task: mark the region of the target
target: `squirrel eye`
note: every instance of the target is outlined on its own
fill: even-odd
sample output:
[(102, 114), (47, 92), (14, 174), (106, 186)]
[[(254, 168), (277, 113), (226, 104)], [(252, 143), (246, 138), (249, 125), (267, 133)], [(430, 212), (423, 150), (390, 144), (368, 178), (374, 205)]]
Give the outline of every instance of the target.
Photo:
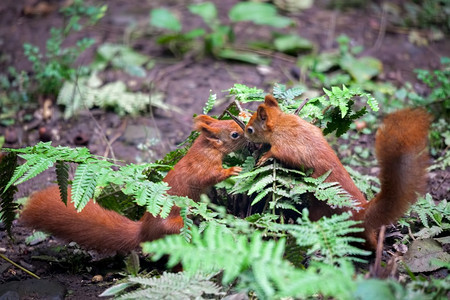
[(254, 133), (254, 129), (252, 127), (248, 127), (247, 129), (247, 133), (249, 134), (253, 134)]
[(240, 136), (238, 132), (232, 132), (231, 134), (231, 138), (234, 139), (236, 139)]

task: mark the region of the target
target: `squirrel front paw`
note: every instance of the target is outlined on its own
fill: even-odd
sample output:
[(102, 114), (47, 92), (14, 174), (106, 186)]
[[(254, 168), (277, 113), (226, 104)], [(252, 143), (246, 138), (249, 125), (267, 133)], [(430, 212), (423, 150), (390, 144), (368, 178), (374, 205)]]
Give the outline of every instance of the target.
[(266, 153), (262, 156), (260, 158), (256, 164), (257, 167), (262, 166), (268, 159), (272, 158), (272, 157), (271, 153), (268, 152)]
[(230, 176), (234, 176), (239, 175), (239, 174), (242, 170), (242, 168), (238, 166), (233, 166), (235, 167), (232, 167), (228, 169)]

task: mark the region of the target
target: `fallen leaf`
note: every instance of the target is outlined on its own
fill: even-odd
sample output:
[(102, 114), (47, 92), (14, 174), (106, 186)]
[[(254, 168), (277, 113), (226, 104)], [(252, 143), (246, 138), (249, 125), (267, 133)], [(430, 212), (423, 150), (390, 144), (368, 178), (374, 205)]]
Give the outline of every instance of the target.
[(407, 253), (404, 255), (403, 260), (410, 270), (415, 273), (422, 272), (427, 272), (436, 270), (441, 267), (431, 264), (431, 260), (437, 259), (446, 262), (450, 262), (450, 254), (444, 251), (439, 243), (432, 239), (424, 239), (422, 240), (414, 240), (411, 244)]

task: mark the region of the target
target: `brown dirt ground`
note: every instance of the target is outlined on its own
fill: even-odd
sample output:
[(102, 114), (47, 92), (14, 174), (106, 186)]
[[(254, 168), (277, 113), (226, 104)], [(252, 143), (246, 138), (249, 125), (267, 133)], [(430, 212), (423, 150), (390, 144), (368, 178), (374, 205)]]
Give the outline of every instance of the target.
[[(94, 154), (104, 155), (107, 148), (104, 137), (120, 136), (111, 148), (116, 158), (129, 162), (152, 160), (175, 148), (190, 133), (193, 114), (198, 114), (206, 101), (211, 90), (217, 93), (219, 98), (224, 98), (224, 91), (237, 82), (268, 90), (273, 82), (288, 83), (293, 79), (289, 71), (293, 67), (292, 63), (279, 57), (274, 57), (269, 74), (263, 74), (252, 65), (206, 58), (190, 60), (179, 60), (168, 57), (152, 39), (143, 36), (133, 42), (133, 46), (143, 53), (161, 58), (145, 80), (139, 83), (142, 89), (146, 89), (146, 84), (152, 82), (158, 90), (165, 93), (165, 101), (182, 109), (184, 114), (156, 110), (152, 116), (148, 114), (137, 117), (121, 117), (98, 110), (84, 113), (77, 118), (67, 122), (62, 120), (60, 112), (55, 108), (51, 121), (42, 125), (54, 131), (54, 144), (73, 146), (75, 137), (81, 135), (89, 140), (89, 147)], [(318, 5), (304, 12), (288, 15), (296, 20), (298, 34), (316, 43), (322, 52), (336, 47), (335, 38), (344, 33), (350, 37), (353, 44), (365, 46), (365, 53), (377, 57), (383, 62), (384, 72), (380, 77), (397, 85), (407, 81), (415, 81), (414, 68), (432, 69), (439, 67), (439, 57), (450, 54), (450, 39), (446, 38), (421, 47), (408, 43), (408, 33), (389, 26), (378, 48), (374, 46), (379, 35), (380, 17), (370, 6), (342, 11), (327, 9), (320, 0)], [(63, 263), (33, 260), (30, 256), (45, 253), (52, 246), (62, 244), (51, 238), (44, 244), (27, 246), (22, 242), (32, 232), (16, 222), (13, 231), (16, 240), (10, 241), (4, 231), (0, 231), (0, 251), (13, 260), (27, 265), (44, 278), (54, 279), (64, 284), (70, 291), (66, 299), (93, 299), (106, 288), (106, 283), (91, 283), (91, 278), (97, 274), (102, 274), (107, 282), (111, 282), (114, 272), (109, 269), (121, 268), (120, 260), (95, 262), (86, 267), (85, 260)], [(4, 70), (8, 66), (14, 66), (19, 70), (30, 70), (30, 66), (23, 54), (23, 43), (28, 42), (43, 47), (49, 35), (50, 26), (61, 26), (62, 20), (57, 10), (41, 16), (27, 16), (23, 14), (24, 5), (38, 1), (14, 0), (3, 0), (0, 4), (0, 68)], [(87, 36), (95, 38), (97, 45), (107, 42), (122, 42), (128, 21), (134, 20), (139, 24), (146, 24), (150, 9), (162, 6), (173, 8), (183, 16), (183, 23), (188, 29), (200, 26), (194, 18), (189, 19), (186, 6), (190, 1), (155, 1), (117, 0), (108, 2), (108, 12), (99, 24), (72, 37)], [(128, 140), (123, 136), (124, 128), (132, 126), (153, 128), (150, 134), (160, 138), (160, 144), (150, 153), (136, 149), (137, 140)], [(29, 130), (24, 129), (24, 123), (19, 120), (14, 129), (18, 137), (17, 141), (4, 147), (22, 147), (35, 144), (38, 140), (37, 126)], [(448, 172), (436, 172), (431, 175), (430, 190), (441, 199), (448, 198)], [(52, 172), (47, 172), (20, 187), (19, 196), (27, 196), (30, 192), (48, 185), (55, 178)], [(0, 261), (0, 283), (28, 278), (23, 272)], [(268, 36), (269, 29), (246, 24), (237, 26), (238, 40), (249, 36)], [(216, 1), (222, 21), (231, 6), (238, 2), (233, 0)], [(91, 61), (96, 47), (91, 47), (79, 60), (80, 64)], [(129, 80), (125, 75), (112, 73), (104, 76)], [(65, 1), (49, 1), (58, 7)], [(213, 113), (222, 111), (224, 104), (214, 109)], [(6, 128), (0, 126), (0, 135), (5, 134)], [(135, 139), (146, 139), (145, 135)]]

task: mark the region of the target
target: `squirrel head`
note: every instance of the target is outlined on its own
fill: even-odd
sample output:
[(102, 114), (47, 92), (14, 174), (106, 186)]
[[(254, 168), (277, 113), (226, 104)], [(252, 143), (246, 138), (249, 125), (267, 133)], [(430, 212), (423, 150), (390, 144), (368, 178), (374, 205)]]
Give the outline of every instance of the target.
[(245, 145), (246, 141), (243, 130), (235, 121), (231, 120), (218, 120), (206, 115), (198, 115), (194, 120), (195, 131), (196, 130), (211, 144), (225, 154), (228, 154), (241, 148)]
[(278, 105), (277, 100), (271, 95), (266, 95), (265, 99), (264, 104), (259, 105), (256, 112), (252, 116), (249, 121), (245, 129), (245, 136), (250, 140), (257, 143), (266, 143), (270, 141), (269, 136), (273, 130), (274, 124), (278, 117), (282, 112)]

